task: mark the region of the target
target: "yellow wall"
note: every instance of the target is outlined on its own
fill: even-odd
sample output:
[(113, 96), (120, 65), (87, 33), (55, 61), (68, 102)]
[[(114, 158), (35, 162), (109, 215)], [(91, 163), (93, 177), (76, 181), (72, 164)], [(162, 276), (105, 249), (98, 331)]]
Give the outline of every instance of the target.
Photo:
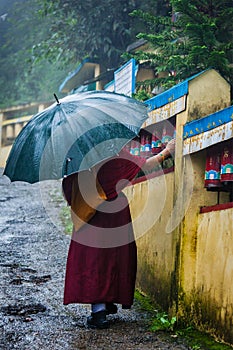
[[(166, 310), (170, 313), (177, 314), (178, 319), (182, 319), (190, 323), (194, 322), (196, 326), (210, 332), (221, 339), (233, 344), (233, 220), (233, 208), (209, 213), (200, 214), (200, 207), (217, 204), (217, 193), (206, 191), (204, 185), (205, 150), (191, 156), (190, 160), (184, 159), (184, 173), (188, 183), (183, 183), (181, 196), (176, 196), (177, 203), (174, 199), (174, 173), (163, 175), (128, 187), (125, 192), (130, 201), (130, 206), (137, 243), (138, 251), (138, 264), (137, 287), (148, 294)], [(225, 202), (230, 199), (228, 193), (221, 193), (220, 202)], [(183, 214), (181, 211), (181, 202), (185, 202)], [(189, 183), (193, 181), (193, 187)]]
[(5, 146), (7, 147), (3, 147), (1, 148), (0, 146), (0, 168), (3, 167), (5, 167), (6, 163), (6, 159), (7, 159), (11, 149), (11, 146)]
[[(192, 283), (189, 284), (189, 289), (186, 283), (181, 282), (182, 289), (179, 294), (180, 298), (179, 312), (182, 317), (190, 322), (192, 320), (196, 325), (209, 331), (227, 342), (233, 344), (233, 224), (232, 220), (233, 214), (233, 208), (217, 211), (197, 215), (197, 231), (195, 237), (195, 272)], [(186, 269), (185, 274), (189, 274), (189, 266), (187, 262), (182, 265)]]
[(151, 80), (155, 78), (154, 70), (152, 69), (140, 68), (137, 74), (137, 81), (139, 82), (147, 80)]
[[(183, 289), (187, 292), (193, 289), (194, 284), (195, 286), (196, 270), (197, 239), (198, 218), (201, 206), (217, 205), (217, 193), (207, 191), (204, 187), (205, 154), (205, 150), (192, 155), (190, 158), (193, 170), (193, 177), (188, 180), (194, 184), (190, 194), (191, 198), (189, 203), (183, 220), (182, 220), (179, 228), (180, 230), (181, 243), (179, 279)], [(228, 196), (228, 194), (222, 194), (222, 198)], [(187, 171), (186, 166), (184, 166), (185, 174)], [(184, 178), (188, 178), (186, 174)]]
[(13, 141), (18, 135), (22, 129), (31, 118), (33, 114), (32, 113), (36, 114), (42, 111), (54, 102), (50, 102), (38, 103), (32, 103), (25, 105), (10, 107), (6, 109), (1, 109), (0, 112), (0, 167), (5, 167), (6, 161), (10, 152)]
[(138, 276), (137, 283), (139, 288), (146, 291), (158, 299), (160, 304), (167, 308), (170, 306), (171, 297), (170, 292), (170, 285), (174, 277), (175, 263), (174, 259), (176, 247), (176, 238), (172, 232), (167, 232), (167, 224), (171, 216), (173, 204), (171, 200), (171, 196), (173, 192), (173, 173), (169, 173), (129, 187), (125, 191), (128, 198), (131, 198), (130, 205), (133, 221), (135, 235), (137, 240), (138, 252)]
[[(177, 116), (177, 153), (175, 162), (176, 166), (174, 175), (175, 189), (174, 197), (180, 196), (178, 194), (180, 186), (183, 191), (187, 184), (187, 170), (191, 168), (187, 164), (188, 158), (192, 164), (193, 172), (193, 177), (189, 176), (189, 182), (193, 182), (193, 187), (190, 202), (184, 217), (177, 229), (177, 234), (180, 238), (180, 247), (178, 277), (178, 315), (188, 320), (189, 322), (195, 320), (195, 324), (206, 329), (206, 330), (215, 329), (214, 333), (220, 336), (226, 340), (233, 343), (232, 312), (232, 302), (229, 298), (232, 291), (226, 284), (219, 288), (219, 282), (226, 278), (224, 269), (225, 263), (224, 253), (221, 258), (224, 249), (221, 249), (221, 253), (218, 257), (219, 263), (219, 269), (214, 278), (214, 240), (212, 243), (213, 254), (212, 259), (203, 261), (206, 242), (202, 242), (202, 235), (200, 217), (203, 219), (206, 214), (199, 214), (201, 206), (217, 205), (217, 194), (212, 192), (206, 191), (204, 187), (204, 174), (206, 154), (206, 150), (195, 153), (190, 156), (182, 157), (182, 144), (183, 126), (186, 122), (197, 119), (222, 109), (230, 105), (230, 86), (214, 69), (206, 72), (190, 82), (187, 100), (187, 107), (184, 112)], [(219, 222), (220, 216), (215, 212), (207, 214), (211, 219), (211, 225), (206, 225), (203, 240), (208, 234), (208, 240), (207, 244), (210, 244), (209, 238), (213, 236), (212, 231), (218, 228), (223, 224)], [(233, 232), (232, 227), (232, 219), (229, 215), (225, 217), (225, 224), (232, 236)], [(229, 201), (229, 193), (221, 193), (220, 198), (220, 203)], [(226, 299), (229, 303), (227, 311), (219, 311), (220, 305), (226, 305)], [(209, 288), (207, 281), (212, 278), (212, 293)], [(225, 233), (219, 229), (219, 238)], [(180, 208), (183, 208), (182, 200), (180, 200)], [(225, 319), (219, 316), (224, 314)], [(219, 298), (216, 299), (216, 292)], [(212, 272), (210, 277), (210, 269)]]
[(196, 78), (190, 81), (189, 86), (189, 91), (187, 105), (187, 122), (210, 114), (220, 110), (229, 106), (230, 104), (230, 86), (215, 70), (211, 69), (203, 73)]
[(210, 321), (208, 327), (217, 328), (223, 338), (227, 341), (233, 343), (233, 220), (233, 208), (229, 209), (216, 211), (199, 215), (198, 221), (197, 244), (197, 265), (196, 284), (195, 288), (197, 297), (202, 301), (202, 319), (206, 318), (206, 312)]
[[(198, 327), (208, 330), (214, 330), (215, 335), (233, 344), (232, 308), (233, 302), (233, 257), (232, 250), (233, 244), (232, 209), (200, 215), (201, 206), (217, 205), (217, 194), (206, 190), (204, 186), (204, 177), (206, 150), (183, 157), (183, 127), (187, 122), (213, 113), (230, 105), (230, 86), (215, 70), (209, 70), (189, 82), (189, 87), (186, 105), (186, 110), (176, 116), (176, 140), (175, 171), (160, 178), (155, 178), (128, 188), (126, 192), (127, 196), (134, 196), (130, 205), (133, 220), (144, 212), (144, 204), (149, 203), (147, 217), (143, 216), (141, 222), (134, 220), (134, 228), (137, 236), (138, 256), (138, 273), (137, 281), (138, 287), (151, 296), (170, 313), (176, 313), (179, 319), (186, 319), (189, 323), (194, 321)], [(151, 217), (155, 220), (152, 225), (144, 234), (144, 225)], [(221, 193), (220, 202), (230, 201), (228, 193)]]

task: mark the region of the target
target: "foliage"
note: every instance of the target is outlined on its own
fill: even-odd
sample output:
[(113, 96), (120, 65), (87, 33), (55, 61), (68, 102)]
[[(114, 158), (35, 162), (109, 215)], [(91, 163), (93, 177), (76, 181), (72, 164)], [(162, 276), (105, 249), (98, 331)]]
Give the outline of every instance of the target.
[[(149, 61), (157, 75), (154, 81), (154, 86), (162, 86), (166, 89), (194, 74), (211, 67), (217, 70), (227, 80), (232, 83), (233, 77), (233, 44), (232, 40), (233, 32), (233, 23), (232, 21), (233, 9), (231, 0), (224, 0), (220, 2), (217, 0), (195, 0), (191, 2), (187, 0), (170, 0), (173, 10), (168, 16), (154, 16), (150, 13), (146, 13), (139, 10), (133, 11), (131, 15), (146, 23), (147, 32), (138, 33), (137, 38), (147, 40), (150, 49), (149, 52), (137, 52), (133, 54), (124, 54), (124, 57), (130, 58), (133, 57), (138, 61)], [(147, 91), (147, 85), (143, 88)]]
[(137, 289), (136, 288), (134, 295), (135, 299), (139, 302), (140, 306), (141, 309), (150, 312), (154, 312), (156, 308), (156, 307), (149, 296), (148, 296), (141, 291), (140, 291)]
[(169, 319), (168, 315), (165, 313), (157, 313), (153, 319), (152, 318), (152, 322), (150, 328), (151, 331), (158, 331), (160, 330), (173, 331), (174, 327), (174, 326), (176, 323), (176, 318), (175, 316)]
[(5, 21), (0, 20), (0, 39), (1, 43), (0, 50), (0, 83), (1, 97), (0, 108), (26, 102), (46, 100), (50, 100), (53, 92), (57, 92), (58, 88), (69, 72), (73, 70), (79, 62), (88, 57), (98, 60), (104, 68), (117, 68), (123, 60), (121, 54), (125, 51), (128, 44), (135, 40), (135, 34), (143, 30), (143, 24), (139, 22), (128, 13), (138, 8), (145, 10), (153, 9), (153, 14), (166, 12), (166, 6), (167, 0), (125, 0), (116, 1), (110, 0), (94, 0), (78, 1), (56, 0), (52, 1), (46, 0), (2, 0), (0, 7), (1, 13), (9, 13)]
[(152, 97), (152, 95), (146, 91), (146, 90), (142, 88), (143, 89), (137, 89), (137, 91), (134, 95), (133, 93), (133, 98), (138, 99), (136, 100), (142, 101), (142, 102), (147, 100)]
[(170, 318), (168, 316), (165, 312), (157, 310), (154, 303), (152, 301), (148, 296), (137, 290), (135, 292), (135, 297), (138, 302), (139, 302), (140, 306), (141, 309), (145, 310), (150, 314), (149, 321), (149, 330), (152, 331), (173, 331), (173, 329), (176, 323), (176, 318), (175, 316)]
[[(1, 43), (0, 50), (0, 88), (2, 97), (0, 107), (4, 107), (15, 104), (33, 101), (50, 100), (53, 94), (70, 71), (82, 60), (88, 56), (99, 61), (102, 65), (102, 69), (115, 68), (131, 57), (135, 57), (137, 61), (148, 61), (156, 73), (156, 79), (139, 84), (135, 97), (144, 100), (151, 96), (151, 92), (154, 86), (161, 86), (166, 89), (178, 82), (204, 69), (211, 67), (215, 68), (227, 79), (232, 82), (233, 45), (232, 41), (233, 23), (231, 19), (233, 14), (232, 0), (195, 0), (191, 2), (187, 0), (147, 0), (143, 2), (139, 0), (121, 0), (117, 2), (110, 0), (88, 0), (84, 1), (66, 0), (12, 0), (11, 2), (3, 1), (0, 5), (0, 11), (8, 13), (6, 20), (0, 22)], [(136, 33), (138, 38), (146, 40), (150, 47), (150, 52), (139, 52), (121, 55), (126, 49), (128, 45), (135, 41)]]
[(190, 347), (190, 349), (195, 350), (203, 349), (214, 350), (231, 350), (232, 346), (225, 344), (222, 342), (217, 340), (209, 334), (204, 332), (198, 331), (195, 327), (189, 326), (185, 328), (180, 328), (179, 325), (175, 332), (177, 336), (178, 337), (182, 337), (180, 338), (185, 339), (187, 343)]
[(70, 235), (72, 234), (73, 224), (71, 218), (70, 212), (70, 208), (71, 207), (67, 206), (67, 203), (63, 196), (57, 188), (52, 188), (49, 193), (49, 195), (53, 204), (54, 207), (55, 205), (58, 209), (59, 207), (59, 218), (64, 229), (64, 233)]
[(159, 332), (160, 337), (171, 340), (171, 335), (174, 340), (176, 344), (179, 344), (179, 339), (182, 339), (182, 343), (185, 341), (189, 347), (193, 350), (203, 349), (214, 350), (228, 350), (232, 349), (232, 347), (217, 341), (210, 335), (206, 333), (198, 331), (193, 325), (182, 324), (181, 320), (178, 321), (175, 316), (169, 318), (166, 312), (162, 311), (152, 300), (149, 296), (138, 290), (136, 290), (134, 295), (140, 309), (147, 312), (147, 317), (145, 320), (147, 321), (150, 332)]
[(0, 108), (5, 108), (9, 106), (31, 102), (52, 100), (54, 92), (57, 92), (59, 85), (64, 79), (67, 74), (67, 70), (61, 68), (58, 62), (49, 63), (45, 59), (41, 59), (40, 62), (36, 62), (31, 55), (31, 48), (35, 42), (44, 36), (49, 24), (44, 20), (38, 20), (37, 15), (38, 8), (35, 2), (31, 0), (21, 0), (21, 2), (10, 3), (6, 3), (4, 10), (9, 14), (4, 23), (5, 26), (1, 40), (2, 44), (0, 48), (0, 68), (1, 74), (0, 85), (1, 97)]
[(70, 212), (70, 207), (66, 206), (61, 208), (60, 217), (62, 223), (64, 227), (64, 232), (69, 235), (71, 235), (72, 234), (73, 226), (71, 219)]
[[(122, 0), (118, 1), (110, 0), (87, 0), (78, 2), (74, 0), (67, 1), (65, 0), (55, 0), (52, 2), (48, 0), (38, 0), (40, 7), (40, 16), (49, 18), (50, 22), (50, 32), (41, 42), (34, 46), (34, 52), (37, 57), (40, 55), (50, 60), (60, 58), (65, 62), (75, 62), (80, 61), (88, 56), (101, 62), (105, 67), (112, 68), (117, 68), (122, 61), (121, 54), (132, 40), (135, 36), (136, 29), (135, 20), (127, 14), (141, 5), (139, 0)], [(148, 8), (148, 5), (155, 1), (145, 1), (144, 7)]]

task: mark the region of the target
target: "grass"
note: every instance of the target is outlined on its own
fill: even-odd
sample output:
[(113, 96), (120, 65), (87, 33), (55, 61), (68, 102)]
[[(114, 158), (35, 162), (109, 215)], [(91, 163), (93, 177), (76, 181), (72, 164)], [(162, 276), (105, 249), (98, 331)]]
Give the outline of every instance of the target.
[(70, 215), (70, 207), (66, 206), (62, 208), (60, 214), (60, 218), (64, 227), (64, 229), (65, 233), (70, 235), (72, 234), (73, 224)]
[(148, 312), (148, 331), (153, 332), (157, 332), (161, 335), (167, 339), (169, 336), (169, 340), (173, 339), (176, 342), (182, 339), (192, 350), (232, 350), (232, 346), (218, 342), (210, 335), (206, 333), (201, 332), (191, 325), (181, 326), (178, 324), (175, 316), (170, 317), (163, 311), (146, 295), (137, 290), (135, 292), (135, 299), (139, 309), (143, 310)]
[(53, 203), (54, 201), (59, 208), (60, 208), (59, 213), (59, 217), (61, 221), (64, 228), (64, 232), (69, 235), (71, 235), (73, 226), (70, 214), (70, 207), (68, 206), (67, 205), (65, 200), (60, 191), (56, 188), (50, 191), (50, 196)]

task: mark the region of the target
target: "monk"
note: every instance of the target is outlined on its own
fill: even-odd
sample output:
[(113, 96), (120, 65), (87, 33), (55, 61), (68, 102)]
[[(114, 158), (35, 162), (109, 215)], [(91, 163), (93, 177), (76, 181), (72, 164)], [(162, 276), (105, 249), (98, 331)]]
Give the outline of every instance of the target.
[[(87, 325), (93, 328), (104, 329), (110, 327), (106, 315), (117, 313), (117, 304), (121, 304), (123, 308), (130, 309), (133, 303), (137, 266), (137, 248), (135, 242), (128, 200), (121, 190), (133, 180), (140, 170), (151, 170), (174, 152), (176, 142), (172, 139), (161, 153), (147, 159), (137, 156), (133, 156), (125, 148), (117, 155), (95, 166), (96, 182), (106, 196), (87, 223), (75, 230), (75, 223), (67, 260), (64, 296), (64, 304), (77, 303), (91, 304), (92, 311), (87, 320)], [(72, 189), (82, 175), (85, 184), (85, 172), (74, 174), (63, 179), (63, 191), (68, 204), (72, 204)]]

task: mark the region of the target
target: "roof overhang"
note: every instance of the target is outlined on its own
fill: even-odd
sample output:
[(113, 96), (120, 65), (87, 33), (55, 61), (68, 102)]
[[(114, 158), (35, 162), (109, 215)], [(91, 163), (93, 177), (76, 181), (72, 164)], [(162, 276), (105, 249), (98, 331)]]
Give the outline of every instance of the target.
[(94, 78), (95, 74), (96, 68), (98, 65), (97, 63), (92, 61), (88, 58), (84, 60), (83, 60), (81, 64), (77, 67), (77, 69), (70, 73), (60, 86), (59, 91), (63, 93), (68, 93), (74, 89), (82, 85), (85, 85), (85, 82), (90, 80)]
[(126, 48), (126, 52), (134, 52), (138, 50), (145, 50), (148, 46), (148, 41), (144, 39), (140, 39), (132, 43)]

